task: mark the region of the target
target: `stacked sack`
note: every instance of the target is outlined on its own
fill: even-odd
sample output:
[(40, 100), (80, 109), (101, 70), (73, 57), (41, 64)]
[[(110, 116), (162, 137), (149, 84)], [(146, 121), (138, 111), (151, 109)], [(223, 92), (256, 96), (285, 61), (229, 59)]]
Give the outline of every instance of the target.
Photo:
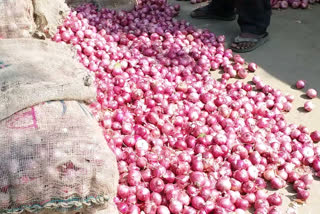
[(43, 39), (50, 38), (56, 33), (58, 26), (62, 25), (64, 19), (69, 13), (71, 9), (67, 6), (75, 7), (85, 3), (91, 3), (96, 5), (100, 8), (107, 8), (117, 10), (130, 10), (134, 8), (137, 0), (53, 0), (0, 0), (0, 38), (29, 38), (31, 37)]
[(115, 156), (106, 144), (103, 134), (96, 120), (91, 114), (85, 103), (95, 98), (94, 80), (81, 65), (74, 58), (75, 54), (66, 46), (48, 41), (30, 39), (0, 40), (0, 108), (0, 213), (93, 213), (114, 214), (118, 213), (113, 203), (119, 178)]
[(26, 38), (35, 37), (43, 39), (46, 38), (50, 38), (56, 33), (57, 27), (62, 24), (65, 17), (69, 14), (70, 10), (64, 0), (57, 0), (53, 1), (49, 0), (0, 0), (0, 38)]

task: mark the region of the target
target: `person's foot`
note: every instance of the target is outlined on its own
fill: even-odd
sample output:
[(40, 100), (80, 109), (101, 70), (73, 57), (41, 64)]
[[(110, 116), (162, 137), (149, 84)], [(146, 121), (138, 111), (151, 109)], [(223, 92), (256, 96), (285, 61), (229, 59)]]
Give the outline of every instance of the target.
[(203, 7), (198, 8), (191, 12), (191, 14), (190, 14), (192, 18), (203, 19), (213, 19), (227, 21), (231, 21), (235, 19), (236, 17), (235, 13), (229, 14), (231, 15), (223, 16), (216, 14), (215, 15), (211, 5), (210, 4)]
[(241, 53), (248, 52), (249, 52), (256, 49), (256, 48), (260, 46), (269, 40), (269, 35), (270, 34), (266, 33), (260, 35), (248, 33), (241, 33), (241, 34), (234, 38), (234, 40), (230, 46), (230, 50), (231, 49), (235, 52)]

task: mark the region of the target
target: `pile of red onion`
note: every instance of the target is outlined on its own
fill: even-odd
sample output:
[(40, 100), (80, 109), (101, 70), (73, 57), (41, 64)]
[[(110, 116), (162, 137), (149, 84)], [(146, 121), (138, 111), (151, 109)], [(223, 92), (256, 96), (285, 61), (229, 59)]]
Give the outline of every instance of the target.
[(320, 3), (320, 0), (270, 0), (271, 4), (273, 9), (287, 9), (289, 7), (296, 9), (300, 8), (305, 9), (309, 8), (309, 6), (318, 3)]
[[(273, 9), (286, 9), (289, 7), (296, 9), (300, 8), (305, 9), (309, 8), (309, 6), (314, 4), (316, 3), (320, 3), (320, 0), (270, 0), (271, 5)], [(206, 2), (209, 0), (190, 0), (190, 2), (192, 4)], [(189, 1), (189, 0), (176, 0), (179, 1)]]
[[(120, 212), (126, 214), (137, 214), (143, 211), (147, 214), (205, 214), (209, 213), (220, 214), (234, 212), (240, 214), (252, 206), (256, 213), (280, 213), (277, 207), (283, 202), (279, 193), (268, 194), (265, 188), (269, 186), (274, 189), (283, 188), (288, 183), (292, 183), (299, 199), (306, 200), (309, 196), (308, 189), (313, 179), (312, 174), (320, 175), (320, 149), (312, 143), (320, 141), (320, 131), (314, 131), (311, 135), (307, 127), (287, 123), (284, 119), (283, 111), (290, 111), (294, 97), (263, 83), (258, 76), (253, 77), (254, 86), (239, 80), (229, 84), (228, 79), (236, 77), (246, 78), (249, 72), (256, 72), (257, 66), (253, 63), (247, 64), (240, 55), (233, 55), (232, 51), (224, 48), (224, 36), (217, 36), (207, 30), (197, 29), (185, 21), (179, 21), (173, 18), (178, 14), (179, 6), (170, 6), (163, 0), (147, 0), (130, 12), (118, 12), (107, 9), (98, 10), (92, 5), (83, 5), (69, 15), (53, 39), (57, 42), (72, 44), (77, 51), (80, 62), (96, 75), (97, 101), (90, 106), (104, 131), (106, 141), (117, 157), (120, 179), (117, 196), (115, 201)], [(224, 71), (220, 81), (213, 79), (210, 72), (219, 69)]]

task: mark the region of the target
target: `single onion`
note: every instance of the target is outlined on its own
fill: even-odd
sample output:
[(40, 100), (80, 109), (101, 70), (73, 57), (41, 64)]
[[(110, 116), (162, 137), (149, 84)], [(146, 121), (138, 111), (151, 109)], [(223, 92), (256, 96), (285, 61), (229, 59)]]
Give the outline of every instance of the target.
[(217, 182), (216, 186), (217, 190), (222, 191), (227, 191), (231, 189), (231, 183), (229, 178), (225, 177), (221, 177)]
[(183, 204), (179, 201), (174, 199), (172, 200), (171, 201), (169, 205), (169, 210), (172, 212), (170, 213), (176, 214), (181, 213), (183, 209)]
[(158, 178), (155, 178), (151, 180), (150, 183), (150, 190), (154, 192), (158, 192), (158, 193), (162, 192), (162, 189), (163, 191), (165, 185), (162, 179)]
[(305, 201), (306, 200), (307, 200), (310, 195), (310, 193), (308, 191), (301, 188), (298, 188), (297, 191), (297, 198)]
[(310, 101), (306, 101), (304, 104), (304, 109), (309, 112), (313, 110), (314, 106), (314, 104)]
[(311, 132), (310, 136), (313, 141), (314, 143), (315, 141), (315, 143), (320, 141), (320, 131), (314, 131), (312, 132)]
[(141, 201), (146, 201), (150, 199), (150, 193), (149, 189), (142, 187), (140, 188), (138, 188), (137, 193), (137, 198)]
[(280, 189), (284, 187), (285, 185), (285, 181), (282, 179), (278, 177), (276, 177), (272, 179), (270, 185), (271, 183), (271, 187), (274, 189)]
[(249, 63), (248, 68), (249, 71), (254, 72), (257, 70), (257, 67), (256, 63)]
[(280, 206), (282, 204), (282, 200), (280, 195), (278, 193), (274, 193), (270, 195), (269, 195), (267, 199), (270, 205), (273, 206), (273, 205), (276, 206)]
[(308, 89), (306, 93), (308, 97), (312, 99), (316, 97), (317, 97), (317, 91), (314, 89)]
[(157, 210), (157, 214), (170, 214), (170, 210), (168, 209), (169, 208), (163, 205), (162, 205), (158, 207)]
[(298, 80), (296, 83), (296, 87), (297, 89), (301, 89), (305, 87), (305, 81), (303, 80)]

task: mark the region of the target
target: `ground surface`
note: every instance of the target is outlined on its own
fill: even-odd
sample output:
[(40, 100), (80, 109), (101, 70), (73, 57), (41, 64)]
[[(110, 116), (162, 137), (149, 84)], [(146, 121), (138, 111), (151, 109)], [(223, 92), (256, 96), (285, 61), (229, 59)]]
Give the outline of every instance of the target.
[[(306, 125), (311, 131), (316, 130), (320, 130), (320, 99), (317, 98), (312, 101), (316, 106), (312, 112), (307, 113), (301, 108), (306, 100), (304, 93), (308, 88), (315, 88), (320, 95), (320, 5), (318, 4), (307, 10), (295, 10), (291, 9), (280, 11), (273, 11), (271, 24), (268, 30), (272, 39), (263, 46), (252, 52), (245, 54), (240, 54), (249, 62), (255, 62), (260, 66), (260, 70), (255, 73), (265, 82), (275, 88), (281, 89), (283, 92), (293, 94), (295, 98), (292, 111), (286, 115), (288, 122), (293, 123)], [(178, 19), (185, 19), (199, 28), (206, 28), (218, 35), (224, 34), (229, 42), (239, 33), (239, 28), (236, 21), (229, 22), (209, 20), (200, 20), (192, 19), (189, 14), (192, 10), (206, 3), (193, 5), (188, 2), (179, 2), (171, 0), (172, 3), (179, 3), (181, 6), (181, 12)], [(297, 214), (320, 214), (320, 181), (315, 181), (311, 188), (311, 196), (306, 204), (295, 209)], [(307, 81), (307, 87), (303, 90), (297, 90), (292, 87), (298, 79), (303, 79)], [(287, 213), (290, 202), (289, 197), (283, 197), (285, 201), (282, 207), (282, 213)], [(285, 196), (294, 195), (294, 193), (290, 193), (286, 190), (280, 190)], [(213, 74), (218, 77), (220, 74)], [(250, 76), (247, 80), (251, 80)]]

